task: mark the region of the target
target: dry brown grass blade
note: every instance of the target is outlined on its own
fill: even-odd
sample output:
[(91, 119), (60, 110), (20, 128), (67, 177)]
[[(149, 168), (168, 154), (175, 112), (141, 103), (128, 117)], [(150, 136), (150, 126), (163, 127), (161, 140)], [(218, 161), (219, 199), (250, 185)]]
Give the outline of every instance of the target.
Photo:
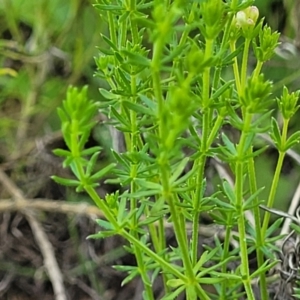
[(30, 211), (26, 206), (27, 201), (24, 197), (22, 192), (6, 174), (0, 169), (0, 181), (4, 187), (11, 195), (19, 205), (23, 206), (23, 212), (30, 226), (33, 233), (35, 239), (41, 251), (46, 269), (53, 288), (56, 300), (67, 300), (66, 292), (63, 281), (63, 276), (60, 269), (55, 256), (53, 248), (47, 236), (42, 227), (41, 223), (35, 218), (34, 211)]

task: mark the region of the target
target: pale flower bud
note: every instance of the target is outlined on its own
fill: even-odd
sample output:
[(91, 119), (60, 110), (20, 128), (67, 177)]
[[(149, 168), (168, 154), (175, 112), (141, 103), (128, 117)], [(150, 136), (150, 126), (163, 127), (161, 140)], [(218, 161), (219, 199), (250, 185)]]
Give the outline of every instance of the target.
[(247, 8), (238, 12), (237, 13), (233, 21), (235, 25), (238, 29), (242, 29), (243, 35), (245, 36), (249, 36), (253, 30), (254, 28), (259, 15), (259, 12), (256, 6), (251, 6)]
[(257, 7), (255, 6), (251, 6), (247, 8), (246, 11), (247, 18), (252, 20), (254, 24), (255, 24), (257, 20), (259, 15), (259, 11)]
[(246, 24), (247, 20), (246, 22), (246, 15), (244, 11), (239, 11), (236, 15), (236, 26), (240, 28), (241, 27), (245, 24)]

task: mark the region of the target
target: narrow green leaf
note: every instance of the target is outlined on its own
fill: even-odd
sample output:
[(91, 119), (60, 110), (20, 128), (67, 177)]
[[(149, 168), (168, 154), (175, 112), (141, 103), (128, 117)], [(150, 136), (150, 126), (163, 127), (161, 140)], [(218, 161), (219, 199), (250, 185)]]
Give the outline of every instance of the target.
[(218, 263), (213, 265), (213, 266), (205, 268), (205, 269), (198, 273), (196, 277), (197, 277), (197, 279), (201, 278), (205, 275), (210, 273), (215, 270), (216, 270), (221, 266), (224, 264), (227, 264), (229, 262), (237, 259), (236, 257), (230, 256), (232, 257), (227, 257), (227, 258)]
[(102, 231), (104, 232), (99, 232), (95, 234), (90, 235), (86, 238), (89, 239), (104, 239), (108, 237), (110, 237), (116, 235), (115, 231)]
[(253, 141), (255, 137), (255, 134), (251, 132), (247, 134), (246, 140), (244, 146), (243, 151), (245, 154), (252, 145), (253, 145)]
[(69, 151), (64, 149), (54, 149), (52, 152), (56, 155), (62, 157), (68, 157), (72, 155), (73, 154)]
[(113, 11), (115, 13), (118, 11), (122, 11), (124, 7), (116, 5), (100, 4), (94, 4), (93, 6), (101, 11)]
[(172, 185), (176, 179), (177, 180), (180, 175), (181, 175), (187, 164), (189, 160), (189, 158), (187, 157), (185, 158), (179, 162), (179, 164), (177, 165), (175, 170), (171, 172), (173, 173), (169, 180)]
[(284, 149), (286, 151), (294, 146), (294, 145), (299, 143), (300, 139), (300, 131), (296, 131), (298, 132), (293, 133), (288, 139), (286, 142)]
[(236, 149), (234, 145), (224, 133), (223, 132), (221, 136), (224, 143), (229, 152), (235, 156), (237, 155), (237, 153)]
[(123, 196), (122, 194), (121, 199), (118, 204), (118, 209), (117, 220), (119, 224), (124, 220), (127, 212), (126, 206), (127, 202), (127, 200), (126, 196)]
[(114, 229), (111, 223), (109, 223), (109, 222), (102, 219), (97, 219), (95, 220), (98, 225), (103, 228), (107, 230), (112, 230)]
[(235, 206), (225, 202), (218, 199), (214, 199), (213, 201), (218, 207), (220, 211), (235, 211)]
[[(226, 65), (231, 64), (234, 62), (232, 61), (237, 55), (238, 57), (238, 54), (242, 52), (243, 48), (244, 45), (242, 43), (234, 52), (230, 52), (230, 54), (223, 58), (222, 57), (221, 64), (222, 65)], [(228, 53), (226, 52), (224, 51), (224, 53)]]
[(70, 118), (69, 117), (65, 112), (64, 110), (59, 107), (58, 109), (57, 107), (57, 112), (60, 119), (61, 123), (68, 123), (70, 122)]
[(127, 108), (136, 112), (139, 113), (146, 115), (155, 116), (156, 114), (156, 112), (151, 110), (150, 108), (143, 106), (139, 104), (134, 103), (126, 100), (124, 100), (123, 103)]
[(140, 186), (145, 189), (160, 190), (160, 191), (162, 190), (162, 186), (159, 184), (154, 182), (148, 181), (145, 179), (141, 179), (137, 178), (136, 180), (135, 178), (135, 182), (137, 182), (139, 186)]
[(89, 177), (91, 174), (94, 168), (100, 153), (100, 151), (98, 151), (94, 153), (88, 163), (86, 168), (86, 172), (85, 172), (87, 177)]
[(82, 150), (81, 155), (82, 156), (87, 156), (92, 155), (97, 152), (100, 154), (100, 150), (102, 150), (102, 147), (98, 146), (96, 146)]
[(261, 154), (266, 151), (269, 147), (267, 144), (266, 146), (262, 147), (261, 148), (257, 150), (252, 153), (250, 154), (252, 155), (247, 155), (246, 158), (255, 157), (259, 156)]
[(239, 280), (237, 281), (241, 280), (241, 276), (239, 275), (234, 274), (230, 273), (222, 273), (214, 271), (210, 272), (210, 274), (211, 276), (220, 277), (227, 279), (228, 279)]
[(217, 277), (207, 278), (203, 277), (201, 278), (197, 281), (201, 284), (214, 284), (219, 283), (225, 280), (225, 278), (215, 278)]
[(216, 253), (220, 250), (220, 247), (217, 247), (215, 248), (209, 252), (210, 251), (204, 251), (197, 263), (193, 269), (193, 270), (195, 273), (208, 261), (213, 257), (217, 254)]
[[(103, 47), (96, 47), (99, 51), (101, 53), (108, 56), (112, 56), (114, 55), (114, 51), (109, 49), (107, 49)], [(102, 70), (100, 65), (98, 64), (97, 63), (98, 69), (98, 70)], [(95, 73), (100, 77), (101, 76), (100, 74), (102, 73)], [(105, 75), (104, 78), (106, 78)]]
[[(131, 273), (122, 281), (121, 286), (123, 286), (134, 279), (134, 278), (138, 276), (139, 274), (138, 270), (134, 270), (136, 271), (129, 272)], [(147, 283), (150, 285), (150, 282)]]
[(93, 181), (94, 181), (98, 180), (102, 178), (107, 174), (114, 168), (115, 168), (116, 164), (114, 163), (112, 163), (110, 164), (104, 168), (94, 174), (89, 178)]
[(265, 237), (268, 237), (272, 235), (272, 233), (273, 233), (281, 226), (283, 219), (284, 218), (280, 218), (278, 219), (267, 229)]
[(150, 67), (151, 63), (151, 61), (147, 58), (139, 54), (131, 52), (127, 50), (122, 50), (121, 53), (122, 53), (128, 57), (128, 62), (134, 65), (148, 67)]
[(169, 293), (162, 298), (160, 299), (163, 300), (172, 300), (177, 299), (177, 298), (185, 289), (186, 288), (184, 284), (183, 286), (181, 286), (171, 293)]
[[(256, 119), (255, 120), (252, 124), (252, 127), (257, 128), (259, 128), (260, 124), (261, 124), (265, 121), (267, 120), (268, 124), (269, 122), (270, 116), (272, 115), (273, 111), (274, 110), (270, 110), (266, 112), (265, 112), (262, 114)], [(270, 125), (264, 128), (265, 129), (269, 129), (270, 127)], [(254, 130), (254, 132), (257, 132), (257, 130)]]
[(175, 288), (181, 286), (185, 284), (181, 279), (171, 279), (167, 281), (167, 285), (170, 287)]
[(124, 116), (119, 114), (115, 108), (111, 106), (110, 109), (111, 113), (119, 122), (130, 130), (130, 124), (128, 120), (126, 120)]
[[(137, 270), (137, 267), (135, 266), (119, 265), (114, 265), (113, 268), (119, 271), (126, 272), (131, 272)], [(124, 245), (125, 250), (129, 252), (130, 253), (134, 253), (131, 248), (125, 247)]]
[(228, 81), (224, 84), (217, 90), (214, 92), (211, 98), (213, 100), (217, 99), (226, 91), (227, 91), (229, 87), (235, 83), (235, 80), (231, 80), (229, 81)]
[(185, 53), (189, 46), (188, 43), (184, 44), (185, 45), (175, 47), (175, 49), (170, 53), (163, 58), (161, 62), (163, 65), (169, 63), (169, 62), (173, 62), (174, 58), (175, 58), (180, 55), (182, 56)]
[(251, 196), (245, 201), (243, 205), (243, 209), (246, 210), (250, 208), (248, 207), (254, 204), (252, 203), (257, 196), (266, 188), (264, 187), (262, 187), (255, 192), (256, 193), (251, 194)]
[(140, 94), (138, 94), (138, 95), (142, 102), (146, 104), (152, 111), (157, 111), (157, 103), (153, 101), (153, 100), (149, 98), (144, 95)]
[(117, 71), (118, 74), (122, 80), (122, 83), (124, 83), (123, 87), (127, 88), (127, 90), (131, 92), (131, 87), (130, 76), (128, 76), (128, 74), (124, 71), (122, 69), (118, 68)]
[(281, 143), (281, 136), (279, 126), (275, 118), (272, 117), (271, 126), (271, 137), (274, 142), (274, 143), (279, 150), (280, 150), (282, 146)]
[[(90, 136), (90, 130), (87, 130), (83, 132), (79, 139), (79, 141), (77, 145), (80, 151), (82, 151)], [(79, 135), (79, 131), (78, 133), (75, 133)]]
[(236, 204), (236, 197), (234, 191), (229, 183), (225, 180), (223, 183), (223, 188), (226, 195), (230, 202), (231, 203), (234, 205)]
[(153, 196), (157, 195), (161, 193), (161, 190), (143, 190), (133, 193), (128, 194), (128, 197), (133, 198), (141, 198), (146, 197)]
[(104, 97), (104, 98), (109, 100), (118, 99), (120, 96), (111, 92), (107, 91), (106, 89), (100, 88), (99, 89), (100, 94)]
[(107, 44), (108, 45), (115, 51), (118, 51), (118, 49), (114, 43), (107, 37), (103, 34), (100, 34), (103, 39)]
[(299, 236), (300, 234), (300, 226), (297, 224), (291, 223), (290, 226), (294, 231), (295, 229), (295, 231)]
[(128, 167), (130, 166), (129, 162), (124, 159), (122, 154), (117, 153), (117, 152), (112, 149), (111, 150), (112, 154), (117, 161), (118, 162), (122, 165)]
[(279, 262), (280, 261), (274, 261), (270, 263), (269, 264), (269, 260), (268, 260), (264, 262), (262, 266), (255, 271), (250, 275), (250, 278), (253, 279), (259, 276), (260, 274), (265, 273), (269, 270), (276, 266)]
[(56, 182), (62, 185), (76, 187), (79, 185), (80, 185), (80, 181), (72, 179), (63, 178), (58, 176), (51, 176), (51, 180), (52, 179)]
[(155, 216), (160, 215), (158, 216), (162, 215), (160, 213), (164, 211), (165, 211), (166, 208), (168, 208), (165, 204), (164, 198), (163, 197), (159, 197), (154, 203), (152, 201), (152, 207), (150, 213), (151, 216)]

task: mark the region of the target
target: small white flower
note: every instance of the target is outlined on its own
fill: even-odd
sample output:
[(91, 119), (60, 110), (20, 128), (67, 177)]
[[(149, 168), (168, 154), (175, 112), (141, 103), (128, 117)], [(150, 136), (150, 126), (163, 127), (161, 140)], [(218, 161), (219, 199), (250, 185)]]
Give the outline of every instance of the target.
[(247, 20), (246, 19), (246, 15), (244, 11), (239, 11), (236, 15), (236, 26), (240, 28), (241, 27), (245, 24), (246, 24)]

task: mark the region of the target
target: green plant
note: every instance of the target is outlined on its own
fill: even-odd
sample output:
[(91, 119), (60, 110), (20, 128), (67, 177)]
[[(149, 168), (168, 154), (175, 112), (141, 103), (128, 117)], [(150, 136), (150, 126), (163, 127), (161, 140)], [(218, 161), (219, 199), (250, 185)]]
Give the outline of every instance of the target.
[(62, 5), (60, 1), (54, 0), (50, 2), (42, 0), (38, 2), (33, 1), (5, 0), (0, 3), (1, 28), (0, 33), (0, 64), (11, 68), (1, 68), (1, 74), (18, 74), (13, 79), (6, 76), (0, 76), (1, 91), (0, 98), (1, 109), (0, 114), (0, 125), (2, 129), (0, 136), (1, 142), (1, 155), (7, 161), (23, 156), (27, 152), (31, 151), (36, 138), (52, 130), (58, 130), (58, 119), (55, 111), (67, 89), (68, 85), (72, 84), (77, 85), (82, 81), (84, 75), (85, 79), (92, 78), (93, 70), (89, 70), (89, 65), (92, 65), (92, 56), (97, 53), (95, 46), (100, 42), (100, 35), (93, 29), (101, 27), (101, 22), (90, 3), (79, 0), (68, 0)]
[[(86, 191), (107, 219), (97, 221), (102, 230), (89, 238), (103, 238), (114, 235), (122, 235), (129, 243), (127, 250), (136, 256), (137, 266), (116, 266), (128, 274), (123, 285), (137, 276), (141, 277), (144, 284), (144, 299), (156, 299), (152, 287), (153, 281), (161, 277), (164, 283), (164, 299), (175, 299), (180, 293), (185, 293), (187, 299), (240, 299), (244, 295), (249, 300), (254, 299), (253, 282), (259, 278), (261, 299), (268, 300), (267, 272), (278, 263), (274, 250), (274, 242), (282, 237), (274, 237), (273, 233), (280, 225), (280, 220), (269, 226), (270, 213), (266, 212), (262, 218), (259, 205), (265, 199), (259, 199), (262, 188), (270, 188), (267, 206), (272, 208), (285, 153), (300, 139), (299, 131), (288, 137), (288, 124), (297, 109), (298, 92), (290, 93), (284, 88), (282, 96), (277, 102), (283, 119), (282, 129), (271, 113), (277, 101), (271, 95), (272, 83), (264, 78), (262, 71), (263, 64), (270, 59), (278, 43), (279, 35), (258, 19), (258, 11), (251, 1), (225, 1), (220, 0), (200, 1), (136, 1), (99, 1), (95, 6), (108, 24), (108, 36), (101, 34), (107, 46), (100, 48), (100, 56), (95, 59), (97, 66), (96, 76), (104, 80), (110, 85), (109, 89), (99, 89), (103, 99), (98, 102), (87, 99), (87, 87), (80, 90), (70, 87), (62, 107), (57, 110), (62, 123), (62, 131), (68, 150), (58, 149), (54, 153), (65, 158), (63, 166), (71, 168), (76, 178), (70, 179), (53, 176), (54, 180), (62, 184), (75, 187), (78, 192)], [(101, 147), (85, 148), (86, 142), (95, 123), (94, 117), (99, 110), (108, 117), (110, 126), (123, 133), (126, 150), (122, 153), (112, 150), (114, 162), (99, 170), (96, 166)], [(264, 151), (266, 147), (255, 148), (257, 134), (268, 132), (280, 154), (271, 187), (259, 187), (255, 175), (255, 158)], [(225, 236), (223, 241), (216, 237), (214, 248), (207, 247), (200, 257), (198, 252), (200, 217), (204, 211), (210, 215), (213, 222), (224, 226)], [(209, 158), (217, 158), (228, 164), (234, 176), (234, 186), (225, 178), (212, 194), (208, 191), (205, 169)], [(104, 176), (110, 182), (118, 183), (125, 188), (101, 199), (95, 189)], [(166, 222), (172, 223), (178, 247), (168, 247), (164, 227)], [(253, 272), (249, 267), (249, 256), (252, 252), (256, 255), (258, 266)], [(256, 63), (252, 71), (249, 67), (249, 58), (252, 45)], [(225, 125), (238, 135), (236, 142), (224, 129)], [(231, 238), (238, 239), (238, 249), (230, 249)], [(206, 291), (204, 285), (211, 285), (216, 289), (214, 293)], [(229, 68), (233, 69), (232, 78), (225, 80)], [(234, 269), (230, 268), (231, 260), (241, 265)], [(246, 217), (247, 212), (254, 216), (253, 224)], [(189, 225), (191, 229), (191, 235), (185, 230)], [(233, 231), (234, 227), (238, 232), (237, 236)]]

